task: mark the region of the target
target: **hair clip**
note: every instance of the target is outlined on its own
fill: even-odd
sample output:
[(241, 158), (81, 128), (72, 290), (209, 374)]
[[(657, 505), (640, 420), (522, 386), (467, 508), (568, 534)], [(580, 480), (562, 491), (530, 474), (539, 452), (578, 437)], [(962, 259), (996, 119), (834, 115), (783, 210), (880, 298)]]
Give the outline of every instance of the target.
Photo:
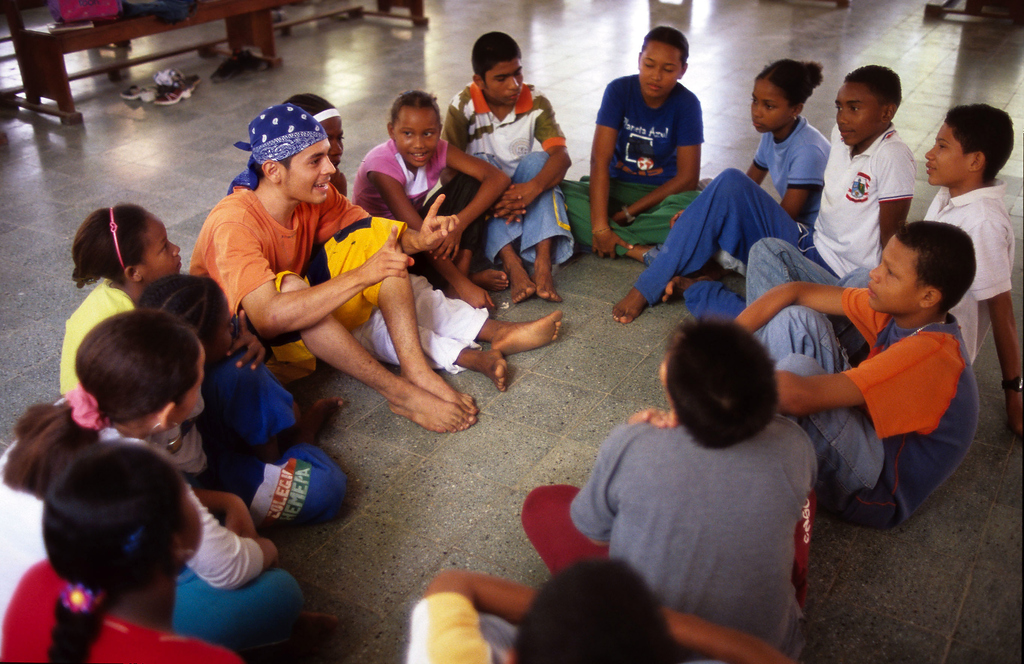
[(141, 525), (134, 531), (128, 535), (125, 542), (122, 546), (122, 551), (127, 555), (132, 555), (139, 549), (141, 542), (142, 535), (145, 527)]
[(97, 593), (80, 583), (69, 583), (62, 592), (60, 596), (61, 603), (65, 608), (73, 613), (85, 614), (92, 613), (96, 607), (105, 598), (105, 593), (101, 591)]

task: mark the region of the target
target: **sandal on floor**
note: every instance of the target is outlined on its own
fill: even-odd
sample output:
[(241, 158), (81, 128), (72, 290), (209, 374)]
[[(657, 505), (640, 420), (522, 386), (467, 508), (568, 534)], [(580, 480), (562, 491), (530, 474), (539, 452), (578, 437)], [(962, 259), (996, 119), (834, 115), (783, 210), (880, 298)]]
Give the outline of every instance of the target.
[(119, 94), (123, 99), (130, 100), (136, 100), (141, 98), (145, 89), (142, 87), (137, 85), (133, 85)]

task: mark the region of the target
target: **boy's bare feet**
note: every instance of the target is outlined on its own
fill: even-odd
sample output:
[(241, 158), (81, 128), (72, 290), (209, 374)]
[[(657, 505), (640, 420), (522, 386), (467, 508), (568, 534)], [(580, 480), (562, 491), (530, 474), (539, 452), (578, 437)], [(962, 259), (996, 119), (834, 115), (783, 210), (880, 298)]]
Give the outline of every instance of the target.
[(499, 391), (505, 391), (508, 365), (500, 351), (492, 349), (488, 351), (466, 348), (460, 354), (456, 362), (458, 366), (479, 372), (489, 377)]
[(652, 248), (648, 245), (633, 245), (631, 248), (627, 249), (625, 255), (642, 263), (644, 262), (644, 254)]
[(393, 412), (406, 418), (426, 429), (439, 433), (463, 431), (477, 422), (475, 414), (468, 414), (461, 403), (445, 400), (422, 388), (407, 381), (401, 381), (409, 387), (399, 396), (389, 401), (389, 408)]
[(533, 278), (536, 285), (536, 293), (538, 297), (547, 301), (556, 302), (562, 302), (562, 299), (556, 291), (554, 286), (553, 277), (550, 266), (543, 266), (538, 263), (535, 267)]
[(298, 420), (295, 426), (295, 442), (305, 442), (311, 444), (315, 443), (316, 436), (329, 418), (342, 406), (345, 400), (335, 397), (317, 400)]
[(613, 319), (620, 323), (627, 324), (631, 322), (642, 313), (647, 306), (647, 302), (644, 296), (635, 288), (631, 288), (628, 294), (613, 307)]
[(491, 342), (492, 349), (497, 350), (504, 355), (508, 355), (530, 350), (543, 346), (557, 339), (563, 315), (562, 311), (556, 311), (546, 316), (532, 322), (509, 322), (488, 320), (482, 329), (478, 339)]
[(472, 396), (459, 392), (452, 387), (437, 373), (426, 366), (423, 371), (402, 371), (402, 375), (413, 384), (450, 403), (457, 405), (468, 415), (475, 416), (479, 411)]
[(519, 303), (534, 295), (537, 291), (537, 286), (529, 276), (522, 264), (517, 261), (517, 263), (511, 263), (506, 262), (504, 266), (510, 281), (512, 299), (514, 303)]
[(490, 291), (501, 291), (506, 290), (509, 286), (508, 276), (502, 270), (487, 269), (469, 275), (470, 280), (476, 285)]
[(676, 299), (682, 298), (684, 291), (698, 281), (712, 281), (713, 279), (707, 276), (699, 276), (694, 278), (682, 276), (675, 276), (669, 282), (662, 297), (662, 302), (667, 302)]

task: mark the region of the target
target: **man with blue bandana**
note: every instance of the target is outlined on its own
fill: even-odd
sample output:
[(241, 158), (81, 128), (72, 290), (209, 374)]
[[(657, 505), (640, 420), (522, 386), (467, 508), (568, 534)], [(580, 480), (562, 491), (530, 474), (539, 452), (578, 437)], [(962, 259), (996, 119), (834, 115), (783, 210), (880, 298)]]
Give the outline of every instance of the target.
[[(437, 217), (435, 204), (419, 233), (396, 223), (385, 240), (369, 249), (367, 234), (343, 230), (360, 230), (370, 215), (338, 193), (329, 180), (335, 169), (328, 158), (329, 140), (318, 120), (298, 106), (287, 104), (267, 108), (249, 124), (249, 142), (235, 145), (252, 152), (247, 169), (233, 180), (231, 193), (216, 206), (205, 221), (193, 252), (190, 273), (212, 277), (224, 290), (232, 312), (244, 311), (259, 335), (274, 347), (275, 356), (284, 363), (295, 359), (295, 341), (314, 355), (376, 390), (388, 400), (391, 410), (434, 432), (460, 431), (475, 423), (478, 410), (471, 396), (457, 392), (430, 368), (420, 346), (413, 297), (406, 268), (413, 262), (407, 255), (436, 248), (454, 224), (454, 217)], [(377, 362), (332, 314), (356, 296), (380, 308), (400, 359), (401, 374), (396, 376)], [(323, 243), (344, 233), (352, 256), (346, 272), (310, 288), (305, 278), (315, 246)]]

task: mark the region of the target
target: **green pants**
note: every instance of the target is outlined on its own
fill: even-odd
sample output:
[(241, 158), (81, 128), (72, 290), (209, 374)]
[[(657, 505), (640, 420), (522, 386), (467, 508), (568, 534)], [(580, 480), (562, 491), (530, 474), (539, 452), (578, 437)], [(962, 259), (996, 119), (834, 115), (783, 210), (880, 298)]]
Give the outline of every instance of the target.
[[(670, 220), (675, 214), (689, 205), (700, 192), (690, 191), (668, 196), (659, 204), (637, 216), (632, 224), (624, 227), (610, 220), (611, 229), (627, 243), (637, 245), (656, 245), (664, 242), (670, 229)], [(582, 181), (563, 181), (560, 186), (563, 192), (572, 233), (578, 242), (589, 246), (593, 245), (590, 217), (589, 178), (585, 177)], [(655, 185), (626, 183), (611, 179), (609, 194), (609, 217), (626, 205), (630, 205), (655, 189)], [(621, 246), (616, 246), (616, 255), (624, 255), (626, 250)]]

